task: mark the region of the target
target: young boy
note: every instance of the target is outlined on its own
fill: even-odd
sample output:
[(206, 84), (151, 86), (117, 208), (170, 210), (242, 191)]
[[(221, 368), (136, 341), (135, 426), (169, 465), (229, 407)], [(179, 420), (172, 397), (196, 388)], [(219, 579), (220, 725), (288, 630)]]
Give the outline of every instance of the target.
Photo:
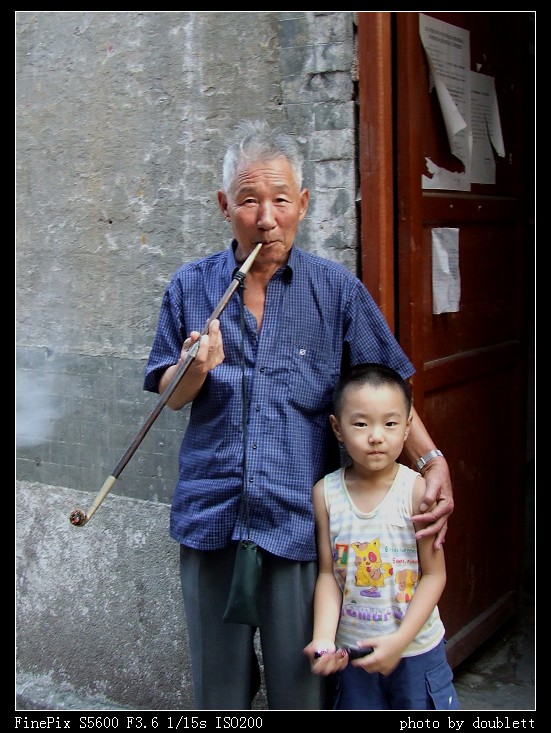
[(351, 459), (351, 464), (325, 476), (313, 488), (319, 567), (315, 593), (313, 641), (303, 650), (310, 657), (312, 670), (317, 675), (334, 675), (335, 689), (334, 709), (459, 709), (459, 704), (445, 650), (444, 627), (436, 607), (447, 581), (443, 549), (435, 550), (431, 538), (415, 539), (416, 528), (409, 517), (418, 513), (426, 482), (420, 474), (397, 462), (408, 434), (412, 417), (412, 399), (408, 384), (393, 370), (380, 364), (364, 364), (351, 368), (336, 386), (330, 420), (333, 431)]

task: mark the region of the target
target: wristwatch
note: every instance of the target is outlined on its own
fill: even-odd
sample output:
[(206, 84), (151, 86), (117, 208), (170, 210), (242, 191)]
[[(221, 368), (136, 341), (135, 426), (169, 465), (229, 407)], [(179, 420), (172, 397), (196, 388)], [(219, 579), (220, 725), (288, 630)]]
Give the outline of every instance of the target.
[(443, 457), (443, 453), (437, 449), (433, 449), (416, 461), (416, 467), (419, 472), (433, 459), (437, 457)]

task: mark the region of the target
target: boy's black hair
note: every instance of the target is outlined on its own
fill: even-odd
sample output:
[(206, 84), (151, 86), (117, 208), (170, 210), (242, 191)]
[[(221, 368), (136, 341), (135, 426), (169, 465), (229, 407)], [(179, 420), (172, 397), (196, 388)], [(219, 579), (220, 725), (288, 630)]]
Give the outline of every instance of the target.
[(342, 373), (335, 387), (333, 394), (333, 411), (338, 417), (342, 409), (343, 395), (346, 388), (350, 386), (357, 386), (370, 385), (377, 387), (385, 385), (394, 386), (401, 390), (403, 394), (406, 406), (407, 416), (410, 413), (413, 399), (409, 383), (397, 372), (393, 369), (385, 365), (377, 363), (363, 363), (350, 367)]

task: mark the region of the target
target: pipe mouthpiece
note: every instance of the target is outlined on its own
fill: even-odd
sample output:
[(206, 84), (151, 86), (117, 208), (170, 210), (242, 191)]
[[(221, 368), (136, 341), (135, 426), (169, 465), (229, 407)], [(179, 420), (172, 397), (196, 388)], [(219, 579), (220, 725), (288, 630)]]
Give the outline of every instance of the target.
[(71, 523), (75, 526), (83, 526), (87, 522), (88, 518), (86, 514), (87, 513), (80, 509), (75, 509), (70, 512), (69, 519)]
[(257, 255), (262, 247), (262, 242), (258, 242), (253, 250), (241, 266), (239, 272), (242, 276), (246, 275), (251, 267)]

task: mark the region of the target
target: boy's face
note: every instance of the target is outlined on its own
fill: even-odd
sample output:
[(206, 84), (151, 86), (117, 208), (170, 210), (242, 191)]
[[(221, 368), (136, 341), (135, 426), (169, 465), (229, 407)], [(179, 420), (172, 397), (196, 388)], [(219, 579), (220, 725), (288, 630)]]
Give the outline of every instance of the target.
[(331, 425), (338, 440), (344, 443), (348, 453), (354, 461), (370, 470), (380, 470), (399, 458), (409, 431), (412, 416), (407, 414), (404, 396), (399, 388), (387, 385), (381, 386), (361, 385), (363, 386), (348, 386), (343, 395), (341, 415), (337, 418), (334, 414), (330, 416)]

